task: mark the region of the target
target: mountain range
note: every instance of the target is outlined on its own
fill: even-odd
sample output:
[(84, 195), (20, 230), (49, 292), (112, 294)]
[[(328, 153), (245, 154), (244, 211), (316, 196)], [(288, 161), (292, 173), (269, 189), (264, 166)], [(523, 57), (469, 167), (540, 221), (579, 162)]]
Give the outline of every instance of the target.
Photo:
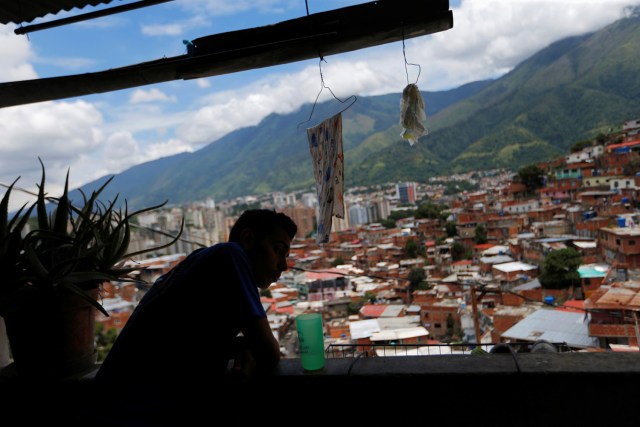
[[(236, 130), (195, 152), (178, 154), (135, 166), (117, 175), (103, 193), (104, 197), (113, 198), (117, 192), (133, 209), (168, 201), (173, 205), (212, 197), (217, 200), (276, 191), (314, 190), (313, 171), (305, 129), (343, 110), (343, 136), (346, 186), (351, 186), (403, 181), (423, 181), (432, 176), (486, 169), (505, 168), (515, 171), (525, 165), (549, 160), (567, 153), (575, 142), (591, 138), (640, 115), (640, 14), (636, 12), (633, 16), (622, 19), (596, 32), (560, 40), (541, 50), (498, 79), (470, 83), (448, 91), (422, 92), (426, 106), (428, 134), (412, 146), (400, 137), (399, 113), (401, 93), (359, 98), (350, 106), (334, 100), (302, 107), (291, 114), (270, 114), (257, 125)], [(80, 188), (85, 192), (95, 189), (109, 177), (104, 177)]]

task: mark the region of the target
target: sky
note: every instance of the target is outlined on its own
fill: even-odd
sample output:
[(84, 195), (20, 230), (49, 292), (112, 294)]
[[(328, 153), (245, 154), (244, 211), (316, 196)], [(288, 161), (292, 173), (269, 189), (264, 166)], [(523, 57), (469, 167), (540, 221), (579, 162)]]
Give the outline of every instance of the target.
[[(106, 175), (116, 174), (138, 164), (182, 152), (193, 152), (239, 128), (256, 125), (270, 113), (292, 113), (304, 104), (313, 102), (322, 87), (318, 58), (289, 64), (194, 80), (179, 80), (106, 93), (19, 106), (0, 108), (0, 195), (4, 194), (5, 187), (19, 177), (18, 186), (35, 191), (41, 175), (39, 156), (47, 171), (46, 191), (59, 196), (68, 171), (71, 190)], [(407, 40), (405, 44), (406, 60), (421, 67), (405, 67), (401, 42), (372, 47), (353, 52), (327, 56), (322, 64), (324, 83), (340, 98), (400, 93), (409, 81), (425, 91), (448, 90), (473, 81), (500, 77), (537, 51), (562, 38), (592, 32), (628, 15), (629, 7), (640, 5), (640, 0), (449, 0), (455, 24), (451, 30)], [(272, 24), (306, 15), (305, 0), (177, 0), (146, 8), (23, 35), (14, 35), (16, 24), (0, 25), (0, 82), (7, 82), (101, 71), (186, 53), (184, 41), (208, 35)], [(368, 2), (341, 0), (308, 0), (309, 14)], [(9, 209), (15, 209), (32, 198), (22, 192), (13, 192)], [(38, 23), (77, 14), (75, 10), (32, 21)], [(331, 99), (329, 91), (323, 90), (319, 101)]]

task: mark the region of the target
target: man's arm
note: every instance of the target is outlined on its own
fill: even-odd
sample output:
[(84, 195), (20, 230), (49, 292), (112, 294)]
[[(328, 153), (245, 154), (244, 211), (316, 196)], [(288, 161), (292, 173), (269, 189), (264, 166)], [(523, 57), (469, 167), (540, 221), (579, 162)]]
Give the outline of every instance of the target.
[(280, 354), (279, 345), (272, 332), (268, 321), (266, 317), (254, 318), (248, 321), (246, 325), (242, 328), (242, 332), (246, 339), (248, 349), (251, 357), (257, 368), (258, 372), (268, 372), (275, 368), (279, 362), (280, 358)]

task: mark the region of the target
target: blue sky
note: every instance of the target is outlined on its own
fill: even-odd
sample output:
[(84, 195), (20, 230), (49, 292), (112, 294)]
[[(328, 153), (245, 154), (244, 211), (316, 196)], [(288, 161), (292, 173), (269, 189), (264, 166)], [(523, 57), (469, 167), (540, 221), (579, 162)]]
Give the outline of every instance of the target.
[[(105, 175), (120, 172), (136, 164), (185, 151), (194, 151), (236, 129), (257, 124), (269, 113), (289, 113), (314, 100), (321, 86), (317, 59), (199, 80), (176, 81), (107, 93), (0, 109), (0, 183), (8, 184), (21, 175), (19, 186), (33, 189), (40, 176), (38, 156), (42, 158), (47, 168), (49, 192), (60, 192), (68, 168), (72, 189)], [(305, 0), (176, 0), (134, 11), (19, 36), (14, 34), (15, 24), (0, 26), (0, 82), (100, 71), (186, 53), (183, 41), (218, 33), (271, 24), (306, 15)], [(452, 0), (454, 28), (444, 32), (408, 40), (406, 44), (407, 61), (422, 65), (418, 87), (429, 91), (449, 89), (473, 81), (501, 76), (532, 54), (559, 39), (596, 30), (625, 16), (626, 7), (640, 4), (640, 0)], [(407, 83), (401, 43), (394, 43), (327, 57), (323, 67), (324, 82), (340, 97), (400, 93)], [(310, 14), (367, 2), (340, 0), (308, 0)], [(75, 10), (33, 21), (41, 22), (79, 13)], [(15, 193), (12, 208), (25, 201), (25, 195)]]

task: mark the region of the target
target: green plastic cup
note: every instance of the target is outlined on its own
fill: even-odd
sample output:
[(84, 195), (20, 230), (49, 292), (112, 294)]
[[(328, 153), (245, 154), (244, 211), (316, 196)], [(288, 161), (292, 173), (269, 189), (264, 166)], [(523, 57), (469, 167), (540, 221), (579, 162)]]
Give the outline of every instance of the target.
[(303, 369), (307, 371), (312, 371), (322, 369), (325, 365), (324, 339), (323, 330), (322, 317), (320, 313), (311, 313), (296, 316), (296, 326), (298, 334), (300, 357)]

